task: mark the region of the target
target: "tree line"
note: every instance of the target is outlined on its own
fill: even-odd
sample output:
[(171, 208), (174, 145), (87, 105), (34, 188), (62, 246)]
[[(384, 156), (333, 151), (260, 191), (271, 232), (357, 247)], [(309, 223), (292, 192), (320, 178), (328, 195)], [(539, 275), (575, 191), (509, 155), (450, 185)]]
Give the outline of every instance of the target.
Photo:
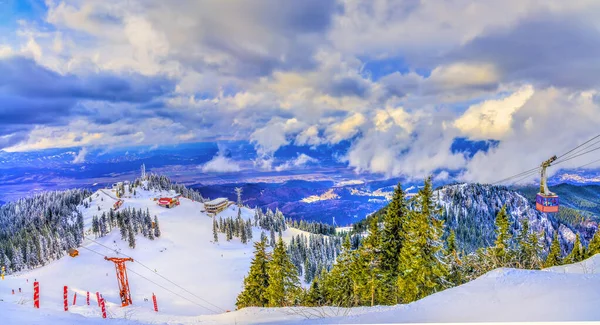
[(160, 226), (156, 215), (152, 218), (148, 209), (145, 210), (128, 208), (115, 211), (111, 208), (108, 213), (103, 212), (101, 216), (92, 216), (92, 232), (96, 238), (105, 236), (114, 229), (118, 227), (122, 241), (127, 241), (130, 248), (136, 248), (135, 234), (140, 234), (148, 239), (153, 240), (161, 236)]
[[(366, 235), (359, 243), (357, 248), (353, 248), (349, 233), (345, 236), (340, 253), (330, 269), (323, 265), (316, 273), (308, 290), (303, 290), (297, 283), (300, 269), (291, 261), (297, 258), (293, 249), (287, 250), (279, 249), (277, 263), (270, 265), (276, 254), (274, 250), (271, 256), (262, 245), (255, 245), (255, 254), (249, 274), (244, 280), (244, 288), (238, 299), (237, 307), (260, 306), (278, 307), (294, 305), (317, 306), (327, 305), (344, 307), (406, 304), (448, 288), (462, 284), (498, 267), (509, 267), (535, 269), (568, 263), (573, 263), (600, 252), (600, 232), (596, 232), (587, 248), (582, 245), (578, 236), (570, 253), (563, 257), (556, 232), (548, 249), (542, 238), (546, 235), (531, 230), (526, 218), (520, 223), (520, 232), (513, 234), (505, 205), (501, 207), (496, 215), (494, 226), (495, 239), (492, 245), (480, 248), (467, 254), (458, 247), (454, 230), (444, 240), (444, 223), (441, 209), (437, 206), (430, 179), (426, 179), (424, 185), (415, 197), (405, 201), (404, 193), (400, 184), (396, 187), (393, 198), (381, 218), (370, 218)], [(272, 282), (282, 295), (275, 299), (267, 292)]]

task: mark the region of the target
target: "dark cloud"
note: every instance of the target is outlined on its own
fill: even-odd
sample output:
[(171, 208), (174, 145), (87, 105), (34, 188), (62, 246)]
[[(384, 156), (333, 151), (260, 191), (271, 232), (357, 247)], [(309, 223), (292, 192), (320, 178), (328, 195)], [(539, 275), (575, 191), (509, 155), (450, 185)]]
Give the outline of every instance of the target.
[(369, 90), (369, 84), (362, 79), (358, 78), (343, 77), (332, 81), (328, 87), (328, 92), (332, 95), (336, 97), (351, 96), (357, 96), (363, 98), (368, 94)]
[(120, 112), (116, 116), (100, 114), (98, 110), (90, 111), (76, 104), (82, 99), (116, 102), (145, 103), (173, 89), (173, 82), (163, 78), (149, 78), (134, 74), (119, 76), (107, 74), (97, 74), (80, 77), (73, 75), (61, 75), (37, 64), (31, 59), (18, 57), (0, 60), (0, 125), (29, 125), (33, 124), (56, 125), (64, 122), (73, 115), (92, 116), (100, 121), (106, 120), (103, 124), (115, 122), (115, 118), (126, 117), (127, 112)]
[[(174, 55), (181, 61), (199, 71), (210, 70), (217, 71), (221, 74), (246, 78), (269, 75), (275, 70), (307, 70), (315, 67), (314, 54), (317, 47), (323, 44), (327, 29), (331, 26), (333, 14), (342, 10), (335, 0), (280, 1), (276, 0), (252, 1), (238, 1), (193, 2), (179, 1), (166, 3), (158, 2), (154, 5), (153, 25), (164, 32), (173, 47)], [(206, 49), (228, 59), (217, 62), (205, 58)], [(173, 19), (183, 20), (187, 18), (194, 23), (186, 25), (173, 24)]]
[(45, 98), (84, 99), (101, 100), (117, 102), (146, 102), (171, 91), (174, 87), (173, 81), (161, 77), (153, 78), (145, 77), (138, 74), (131, 74), (119, 76), (106, 73), (88, 75), (84, 77), (80, 77), (73, 75), (61, 75), (57, 73), (39, 65), (31, 59), (20, 57), (14, 57), (0, 60), (0, 93), (9, 94), (31, 98)]
[(554, 86), (572, 89), (586, 89), (600, 85), (600, 32), (595, 26), (575, 17), (539, 17), (522, 22), (507, 30), (495, 30), (475, 39), (447, 57), (451, 61), (463, 60), (470, 61), (492, 63), (498, 67), (505, 81), (530, 81), (542, 86)]

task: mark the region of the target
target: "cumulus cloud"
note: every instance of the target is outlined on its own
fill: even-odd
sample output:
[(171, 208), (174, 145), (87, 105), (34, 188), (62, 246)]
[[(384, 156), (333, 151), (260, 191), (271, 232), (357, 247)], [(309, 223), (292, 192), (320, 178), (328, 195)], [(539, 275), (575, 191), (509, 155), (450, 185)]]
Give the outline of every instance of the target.
[(466, 135), (473, 139), (481, 140), (494, 139), (501, 140), (511, 131), (512, 118), (513, 114), (523, 106), (531, 97), (534, 93), (533, 87), (529, 86), (525, 86), (510, 95), (500, 99), (492, 99), (470, 106), (461, 117), (454, 122), (454, 126), (461, 130)]
[(239, 164), (231, 159), (224, 156), (220, 154), (215, 155), (210, 161), (201, 166), (201, 170), (204, 172), (224, 173), (239, 172), (241, 169)]
[(275, 168), (276, 171), (280, 171), (293, 169), (297, 169), (305, 166), (309, 164), (314, 164), (318, 162), (318, 160), (303, 153), (298, 155), (295, 159), (291, 160), (288, 161), (276, 167)]
[(77, 155), (74, 157), (73, 164), (80, 164), (85, 162), (86, 156), (88, 152), (87, 147), (82, 147), (84, 148), (81, 148)]
[[(555, 1), (518, 0), (477, 2), (469, 1), (424, 2), (414, 1), (241, 1), (133, 1), (121, 2), (67, 0), (47, 3), (47, 12), (35, 21), (20, 20), (14, 33), (7, 33), (0, 47), (0, 148), (12, 151), (62, 147), (115, 146), (136, 144), (157, 145), (182, 142), (241, 140), (251, 141), (258, 153), (254, 167), (265, 169), (302, 167), (301, 156), (274, 168), (274, 154), (285, 145), (316, 146), (350, 142), (348, 151), (335, 154), (357, 171), (421, 177), (433, 172), (466, 168), (463, 178), (473, 180), (492, 179), (494, 173), (520, 172), (520, 165), (538, 164), (547, 155), (583, 141), (596, 126), (600, 45), (597, 19), (600, 4), (590, 0)], [(499, 146), (471, 157), (452, 152), (452, 142), (458, 137), (474, 140), (500, 139)], [(216, 156), (213, 164), (232, 167), (226, 156)], [(577, 130), (556, 135), (574, 124)], [(500, 165), (504, 156), (515, 157), (510, 162)]]
[[(468, 163), (463, 178), (468, 181), (494, 182), (538, 166), (544, 161), (554, 155), (558, 156), (581, 144), (593, 136), (597, 134), (600, 119), (599, 115), (600, 107), (594, 100), (594, 92), (580, 94), (554, 88), (536, 91), (519, 110), (513, 114), (511, 125), (511, 132), (495, 147), (486, 152), (478, 152)], [(574, 168), (589, 162), (591, 158), (582, 157), (564, 162), (548, 169), (549, 174), (553, 175), (561, 168)], [(538, 176), (534, 175), (521, 180), (530, 181)]]

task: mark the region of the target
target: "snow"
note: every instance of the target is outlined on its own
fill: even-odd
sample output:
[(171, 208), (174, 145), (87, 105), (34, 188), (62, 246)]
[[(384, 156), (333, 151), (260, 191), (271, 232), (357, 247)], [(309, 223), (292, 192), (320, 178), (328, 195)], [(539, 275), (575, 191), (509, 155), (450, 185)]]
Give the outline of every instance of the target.
[[(246, 308), (235, 312), (235, 298), (242, 288), (243, 278), (248, 271), (253, 249), (251, 244), (243, 245), (238, 238), (228, 242), (221, 233), (217, 244), (212, 242), (212, 218), (202, 212), (204, 204), (183, 198), (179, 206), (169, 209), (158, 206), (153, 198), (162, 193), (137, 189), (137, 196), (124, 199), (123, 208), (140, 208), (158, 216), (162, 236), (154, 241), (137, 236), (137, 247), (131, 250), (116, 230), (94, 242), (86, 239), (77, 258), (64, 257), (41, 268), (9, 276), (0, 283), (0, 312), (3, 324), (195, 324), (302, 324), (434, 322), (468, 322), (585, 321), (597, 320), (600, 316), (597, 307), (600, 303), (600, 254), (579, 263), (539, 270), (496, 269), (469, 283), (443, 291), (407, 305), (366, 307), (347, 309), (327, 308)], [(118, 256), (112, 249), (133, 257), (135, 261), (127, 264), (132, 295), (133, 305), (125, 308), (120, 307), (114, 265), (102, 256)], [(81, 208), (86, 226), (90, 227), (92, 216), (107, 211), (115, 201), (110, 190), (100, 190), (93, 194), (90, 208)], [(102, 320), (95, 298), (96, 290), (106, 298), (109, 320)], [(40, 281), (41, 295), (41, 309), (32, 309), (33, 279)], [(68, 312), (63, 312), (62, 295), (64, 285), (69, 286), (69, 302), (72, 303), (74, 291), (78, 296), (76, 306), (70, 306)], [(288, 229), (282, 235), (287, 242), (295, 235), (308, 233), (295, 229)], [(237, 206), (231, 206), (217, 216), (237, 217)], [(154, 292), (158, 298), (159, 312), (153, 312), (151, 296)], [(254, 218), (254, 210), (242, 208), (242, 217), (246, 219)], [(253, 228), (253, 240), (259, 240), (261, 229)], [(91, 294), (91, 306), (85, 305), (85, 294), (88, 290)], [(157, 273), (185, 288), (188, 292), (160, 277)], [(313, 319), (306, 319), (311, 314)]]
[(210, 205), (218, 205), (222, 203), (228, 201), (226, 200), (228, 199), (220, 197), (222, 198), (217, 198), (207, 202), (205, 202), (205, 204)]

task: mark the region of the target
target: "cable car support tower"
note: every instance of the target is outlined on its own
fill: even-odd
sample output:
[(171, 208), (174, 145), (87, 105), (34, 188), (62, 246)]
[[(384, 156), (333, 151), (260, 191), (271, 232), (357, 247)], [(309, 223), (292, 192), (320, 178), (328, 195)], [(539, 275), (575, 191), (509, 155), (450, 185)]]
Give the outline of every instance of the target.
[(105, 257), (105, 260), (113, 262), (115, 265), (116, 272), (119, 288), (119, 293), (122, 303), (122, 307), (130, 306), (132, 303), (127, 273), (125, 262), (129, 261), (131, 262), (135, 261), (131, 258), (127, 258)]

